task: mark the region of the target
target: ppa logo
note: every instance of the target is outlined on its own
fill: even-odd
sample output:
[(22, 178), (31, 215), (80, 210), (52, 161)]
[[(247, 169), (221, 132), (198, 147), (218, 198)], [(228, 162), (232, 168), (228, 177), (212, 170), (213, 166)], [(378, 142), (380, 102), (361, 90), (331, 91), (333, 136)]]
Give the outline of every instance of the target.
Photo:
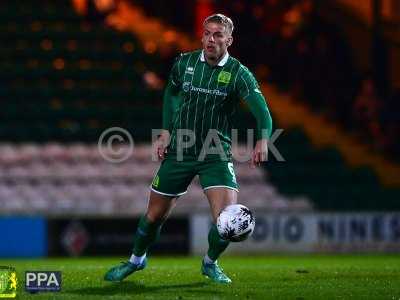
[(62, 277), (60, 271), (25, 271), (25, 291), (32, 293), (38, 292), (45, 291), (57, 292), (61, 290)]

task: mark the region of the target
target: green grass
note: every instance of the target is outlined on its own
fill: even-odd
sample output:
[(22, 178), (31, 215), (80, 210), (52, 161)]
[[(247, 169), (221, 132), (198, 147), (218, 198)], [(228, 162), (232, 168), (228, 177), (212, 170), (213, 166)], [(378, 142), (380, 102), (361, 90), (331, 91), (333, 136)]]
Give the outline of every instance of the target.
[[(17, 299), (158, 299), (298, 299), (400, 299), (400, 256), (392, 255), (347, 255), (337, 256), (305, 255), (303, 256), (271, 256), (225, 257), (220, 260), (220, 264), (233, 281), (231, 285), (217, 285), (200, 275), (200, 257), (182, 257), (176, 258), (154, 257), (150, 258), (148, 267), (144, 270), (134, 274), (122, 283), (103, 282), (103, 275), (108, 268), (120, 262), (120, 258), (94, 258), (26, 260), (0, 260), (0, 265), (13, 266), (17, 269), (19, 282)], [(31, 295), (24, 291), (24, 274), (25, 270), (61, 270), (63, 275), (62, 291), (58, 293), (42, 293)]]

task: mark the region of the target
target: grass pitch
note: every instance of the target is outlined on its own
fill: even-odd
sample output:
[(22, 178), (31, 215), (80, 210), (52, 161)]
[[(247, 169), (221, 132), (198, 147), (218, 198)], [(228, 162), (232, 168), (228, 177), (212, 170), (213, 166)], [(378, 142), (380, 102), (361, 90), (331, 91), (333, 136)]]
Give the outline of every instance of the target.
[[(400, 255), (359, 255), (355, 256), (343, 255), (337, 256), (307, 255), (303, 256), (259, 256), (223, 257), (219, 263), (234, 282), (229, 285), (217, 285), (200, 274), (200, 257), (151, 257), (147, 268), (130, 276), (122, 283), (111, 283), (103, 281), (103, 276), (107, 269), (120, 262), (120, 258), (70, 258), (31, 260), (0, 260), (0, 265), (15, 267), (19, 276), (17, 299), (158, 299), (315, 299), (400, 299)], [(25, 280), (24, 275), (26, 270), (51, 270), (62, 271), (62, 291), (57, 293), (48, 293), (28, 294), (24, 289)]]

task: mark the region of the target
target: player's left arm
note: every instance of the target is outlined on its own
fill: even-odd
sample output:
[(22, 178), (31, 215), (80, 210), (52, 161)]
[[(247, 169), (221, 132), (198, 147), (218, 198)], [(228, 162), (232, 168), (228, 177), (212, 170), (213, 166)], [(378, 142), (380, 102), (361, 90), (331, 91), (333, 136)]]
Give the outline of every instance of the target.
[(265, 99), (261, 91), (258, 83), (251, 72), (247, 69), (244, 69), (239, 76), (238, 80), (239, 94), (248, 106), (256, 120), (257, 124), (256, 134), (257, 142), (252, 154), (251, 164), (253, 167), (267, 160), (268, 150), (268, 139), (270, 138), (272, 131), (272, 118)]

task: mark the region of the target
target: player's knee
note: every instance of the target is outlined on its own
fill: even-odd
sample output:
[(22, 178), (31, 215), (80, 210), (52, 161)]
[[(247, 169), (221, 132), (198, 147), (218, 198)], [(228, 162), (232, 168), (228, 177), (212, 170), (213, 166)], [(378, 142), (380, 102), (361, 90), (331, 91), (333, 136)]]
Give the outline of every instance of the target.
[(156, 223), (160, 224), (164, 222), (165, 218), (166, 217), (162, 214), (156, 212), (148, 211), (146, 214), (146, 218), (149, 223)]

